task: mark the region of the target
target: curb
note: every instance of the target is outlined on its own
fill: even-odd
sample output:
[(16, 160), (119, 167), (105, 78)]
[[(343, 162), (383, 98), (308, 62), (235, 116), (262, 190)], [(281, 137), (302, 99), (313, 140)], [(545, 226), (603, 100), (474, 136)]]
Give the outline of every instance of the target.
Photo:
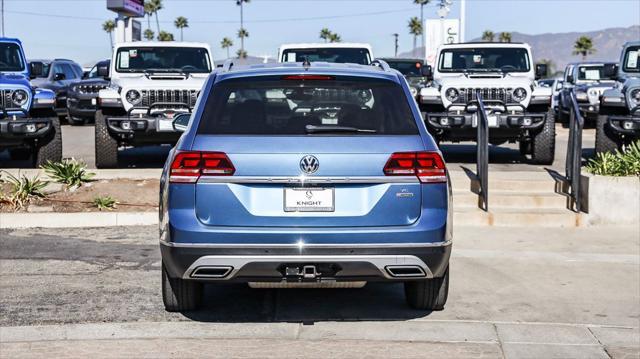
[(70, 213), (0, 213), (0, 229), (7, 229), (30, 228), (38, 227), (43, 228), (69, 228), (92, 227), (128, 226), (139, 225), (158, 225), (158, 212), (72, 212)]
[[(161, 167), (151, 169), (87, 169), (87, 172), (95, 173), (93, 179), (97, 180), (112, 179), (130, 179), (134, 180), (155, 179), (160, 179), (162, 171)], [(9, 173), (14, 176), (17, 177), (24, 175), (28, 177), (33, 177), (38, 176), (42, 178), (48, 177), (43, 169), (24, 169), (14, 168), (8, 169), (0, 169), (0, 173), (2, 171)]]

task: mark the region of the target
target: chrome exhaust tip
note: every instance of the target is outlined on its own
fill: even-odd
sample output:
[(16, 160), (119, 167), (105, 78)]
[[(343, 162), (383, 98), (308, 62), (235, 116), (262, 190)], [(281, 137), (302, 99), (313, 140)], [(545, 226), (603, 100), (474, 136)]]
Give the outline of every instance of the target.
[(230, 274), (233, 269), (233, 266), (200, 266), (195, 268), (192, 272), (190, 276), (192, 278), (224, 278)]
[(414, 265), (405, 266), (399, 265), (395, 265), (391, 266), (384, 267), (390, 276), (397, 278), (421, 278), (426, 277), (426, 273), (420, 266)]

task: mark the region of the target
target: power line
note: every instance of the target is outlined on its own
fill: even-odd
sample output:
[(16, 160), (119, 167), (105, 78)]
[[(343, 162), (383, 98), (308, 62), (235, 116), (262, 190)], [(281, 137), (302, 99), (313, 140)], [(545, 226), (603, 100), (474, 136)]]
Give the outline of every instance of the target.
[[(323, 20), (344, 18), (368, 16), (382, 15), (394, 13), (399, 13), (415, 11), (415, 8), (403, 8), (405, 9), (389, 10), (372, 12), (322, 16), (308, 17), (285, 18), (267, 19), (246, 20), (245, 23), (268, 23), (288, 21), (292, 22), (299, 21), (306, 21)], [(24, 11), (4, 11), (7, 13), (20, 15), (35, 16), (53, 18), (98, 21), (103, 21), (105, 18), (79, 16), (58, 14), (41, 13)], [(234, 24), (239, 22), (236, 20), (189, 20), (189, 23), (194, 24)], [(159, 22), (163, 23), (173, 23), (173, 21), (166, 20)], [(69, 1), (76, 1), (74, 0), (66, 0)], [(285, 1), (283, 0), (275, 0), (278, 1)]]

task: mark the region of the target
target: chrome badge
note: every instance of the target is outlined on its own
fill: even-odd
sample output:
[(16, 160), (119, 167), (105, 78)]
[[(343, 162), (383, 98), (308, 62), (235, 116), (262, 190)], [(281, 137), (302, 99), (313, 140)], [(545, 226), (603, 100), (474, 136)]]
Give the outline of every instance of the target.
[(318, 159), (314, 156), (310, 155), (305, 155), (300, 161), (300, 168), (304, 173), (309, 174), (315, 173), (319, 168), (319, 163)]

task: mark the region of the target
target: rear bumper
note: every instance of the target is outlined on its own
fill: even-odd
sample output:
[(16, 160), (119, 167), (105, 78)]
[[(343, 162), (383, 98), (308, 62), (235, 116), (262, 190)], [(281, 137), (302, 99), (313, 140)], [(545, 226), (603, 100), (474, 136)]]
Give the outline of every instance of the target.
[[(161, 242), (161, 251), (163, 262), (170, 276), (179, 278), (202, 281), (246, 282), (363, 281), (401, 281), (439, 277), (443, 275), (448, 265), (451, 252), (451, 241), (437, 243), (407, 244), (388, 243), (382, 244), (309, 245), (246, 245), (240, 246), (174, 243)], [(301, 268), (305, 266), (312, 266), (318, 270), (318, 276), (309, 279), (294, 275), (287, 275), (286, 268)], [(402, 274), (408, 270), (410, 274)]]

